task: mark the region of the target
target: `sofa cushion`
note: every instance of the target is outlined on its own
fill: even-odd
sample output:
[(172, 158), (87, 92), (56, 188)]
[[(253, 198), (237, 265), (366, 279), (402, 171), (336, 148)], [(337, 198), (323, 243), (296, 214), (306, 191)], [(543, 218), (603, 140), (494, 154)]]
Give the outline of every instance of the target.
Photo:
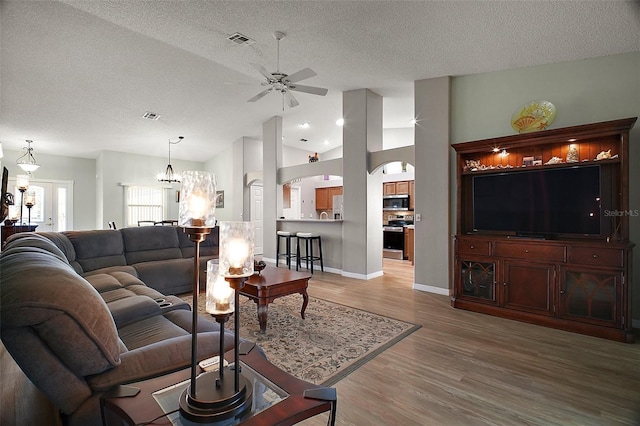
[(179, 242), (176, 229), (175, 227), (133, 227), (120, 229), (124, 244), (127, 263), (131, 265), (142, 262), (163, 260), (181, 258), (182, 254), (179, 248)]
[(124, 246), (121, 233), (111, 230), (91, 230), (89, 231), (66, 231), (62, 233), (69, 239), (75, 250), (77, 262), (82, 266), (84, 273), (98, 269), (114, 266), (123, 266), (127, 265), (124, 253)]
[[(39, 232), (36, 234), (44, 237), (48, 239), (52, 242), (63, 252), (66, 257), (68, 262), (73, 266), (78, 265), (76, 259), (76, 255), (75, 250), (72, 244), (68, 238), (64, 234), (57, 232)], [(80, 273), (83, 271), (77, 271)]]
[(30, 232), (26, 233), (14, 234), (15, 238), (12, 238), (6, 246), (5, 249), (10, 249), (18, 247), (36, 247), (45, 250), (58, 258), (65, 263), (69, 263), (67, 258), (63, 252), (50, 240), (35, 233)]
[(127, 325), (155, 316), (160, 315), (162, 311), (158, 304), (152, 299), (148, 297), (136, 295), (116, 300), (107, 304), (116, 325), (119, 329)]
[(194, 259), (180, 259), (182, 258), (159, 261), (153, 261), (134, 264), (137, 271), (138, 277), (145, 283), (165, 295), (175, 294), (193, 290), (193, 271)]
[[(31, 328), (46, 343), (55, 356), (71, 370), (82, 376), (102, 372), (120, 363), (118, 337), (114, 321), (105, 303), (94, 288), (58, 258), (34, 248), (34, 252), (4, 253), (0, 259), (0, 267), (2, 272), (1, 315), (1, 325), (4, 339), (4, 329)], [(29, 351), (30, 347), (24, 347), (18, 342), (4, 342), (9, 350)], [(24, 358), (15, 354), (13, 358)]]

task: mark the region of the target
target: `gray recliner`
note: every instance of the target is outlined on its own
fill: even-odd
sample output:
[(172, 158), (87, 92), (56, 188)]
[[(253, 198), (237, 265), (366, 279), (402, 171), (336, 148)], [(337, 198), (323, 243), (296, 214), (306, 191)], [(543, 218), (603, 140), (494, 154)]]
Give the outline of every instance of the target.
[[(101, 424), (99, 398), (106, 391), (115, 386), (157, 376), (188, 367), (191, 361), (191, 311), (183, 308), (170, 310), (163, 309), (151, 297), (135, 294), (119, 298), (115, 297), (108, 303), (91, 283), (79, 275), (68, 262), (64, 253), (48, 239), (41, 236), (34, 235), (9, 242), (0, 256), (0, 327), (2, 342), (25, 374), (61, 411), (63, 420), (68, 425)], [(218, 325), (204, 319), (198, 322), (198, 360), (218, 354)], [(118, 286), (116, 277), (94, 277), (100, 286)], [(115, 289), (112, 295), (131, 290)], [(229, 337), (226, 341), (231, 346), (234, 340)]]

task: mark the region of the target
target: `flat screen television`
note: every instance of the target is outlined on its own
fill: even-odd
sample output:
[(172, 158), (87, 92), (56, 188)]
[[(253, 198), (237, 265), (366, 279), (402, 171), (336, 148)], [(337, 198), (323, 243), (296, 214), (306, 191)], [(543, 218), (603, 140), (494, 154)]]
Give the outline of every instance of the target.
[(472, 189), (473, 205), (473, 231), (503, 232), (509, 234), (547, 238), (552, 238), (557, 235), (601, 235), (601, 171), (599, 165), (562, 168), (541, 169), (478, 175), (473, 177)]

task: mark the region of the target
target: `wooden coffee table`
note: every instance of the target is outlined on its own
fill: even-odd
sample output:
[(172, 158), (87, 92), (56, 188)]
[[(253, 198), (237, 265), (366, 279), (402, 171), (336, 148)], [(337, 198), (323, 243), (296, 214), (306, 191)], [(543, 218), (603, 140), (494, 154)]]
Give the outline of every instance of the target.
[(257, 311), (260, 328), (260, 332), (264, 335), (267, 325), (268, 304), (277, 298), (292, 294), (299, 293), (303, 296), (303, 301), (301, 311), (301, 316), (304, 320), (304, 313), (308, 303), (307, 286), (312, 274), (294, 271), (287, 269), (268, 266), (258, 274), (253, 275), (246, 280), (244, 287), (240, 290), (240, 294), (250, 298), (257, 304)]

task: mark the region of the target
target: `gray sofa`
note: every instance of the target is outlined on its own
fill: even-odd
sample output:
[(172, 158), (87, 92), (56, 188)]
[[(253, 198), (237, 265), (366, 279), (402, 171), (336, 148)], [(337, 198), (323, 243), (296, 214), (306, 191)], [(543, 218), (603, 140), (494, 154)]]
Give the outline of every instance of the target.
[[(3, 344), (26, 375), (61, 412), (63, 423), (70, 425), (100, 424), (99, 397), (114, 386), (157, 376), (188, 367), (191, 361), (191, 334), (192, 314), (188, 304), (170, 293), (192, 291), (194, 246), (178, 227), (141, 227), (118, 230), (76, 231), (60, 233), (26, 233), (12, 235), (0, 256), (0, 329)], [(218, 325), (203, 318), (198, 324), (198, 360), (218, 354)], [(203, 260), (217, 255), (217, 234), (202, 246)], [(229, 349), (234, 340), (230, 334), (226, 341)]]
[[(64, 253), (74, 270), (82, 276), (119, 271), (127, 272), (137, 277), (147, 285), (165, 295), (185, 293), (193, 291), (193, 260), (195, 246), (181, 227), (171, 226), (146, 226), (112, 230), (70, 231), (59, 233), (39, 233), (54, 242)], [(206, 261), (218, 256), (218, 230), (216, 226), (200, 245), (201, 273), (206, 269)]]

